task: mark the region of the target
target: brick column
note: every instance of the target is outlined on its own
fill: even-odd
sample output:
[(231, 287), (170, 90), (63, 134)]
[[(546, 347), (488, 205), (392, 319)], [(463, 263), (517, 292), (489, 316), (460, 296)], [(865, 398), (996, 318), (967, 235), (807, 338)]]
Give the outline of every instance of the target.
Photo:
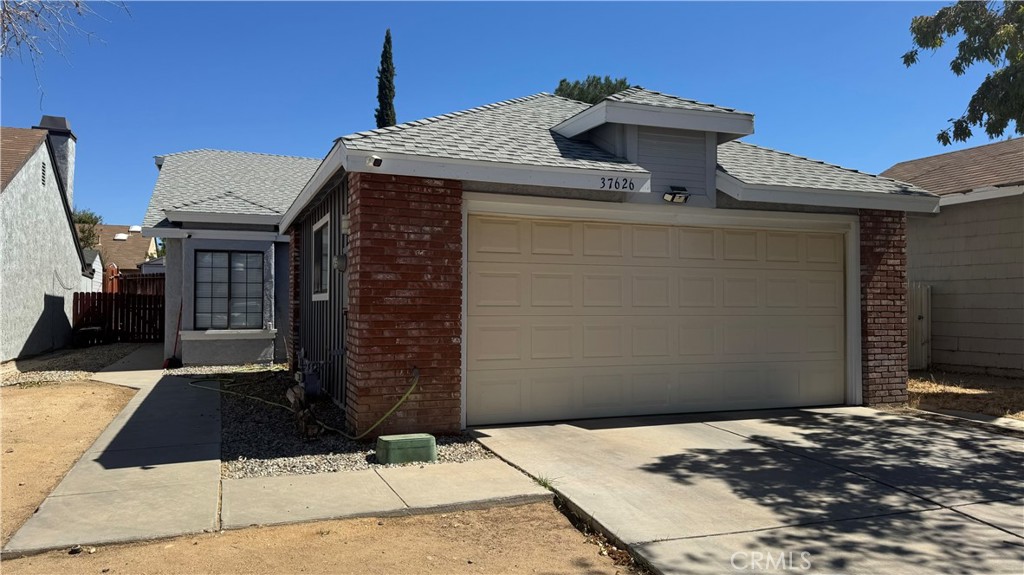
[(289, 329), (287, 335), (287, 349), (289, 370), (292, 374), (298, 368), (299, 330), (301, 315), (300, 265), (301, 261), (301, 233), (299, 229), (300, 223), (296, 222), (290, 230), (289, 255)]
[(860, 210), (860, 245), (863, 401), (866, 405), (902, 404), (908, 401), (907, 387), (908, 365), (906, 246), (906, 213), (876, 210)]
[(346, 411), (349, 430), (360, 434), (391, 408), (407, 390), (413, 366), (419, 367), (421, 375), (419, 388), (387, 422), (375, 429), (373, 435), (410, 432), (453, 433), (461, 428), (462, 233), (462, 182), (364, 173), (349, 173), (349, 258), (348, 262), (349, 302), (346, 365)]

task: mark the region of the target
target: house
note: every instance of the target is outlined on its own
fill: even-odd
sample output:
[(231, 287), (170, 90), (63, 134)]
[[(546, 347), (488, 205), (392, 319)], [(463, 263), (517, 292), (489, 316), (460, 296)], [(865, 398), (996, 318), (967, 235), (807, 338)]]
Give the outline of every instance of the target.
[(66, 118), (44, 115), (38, 126), (30, 128), (0, 127), (0, 296), (0, 361), (37, 354), (63, 347), (71, 340), (73, 293), (80, 288), (83, 278), (92, 279), (92, 262), (85, 261), (72, 219), (76, 139)]
[(915, 214), (907, 220), (908, 280), (931, 286), (931, 362), (935, 368), (1020, 377), (1024, 376), (1024, 138), (1017, 138), (963, 150), (898, 163), (881, 174), (913, 183), (940, 195), (938, 214)]
[(104, 280), (104, 269), (102, 257), (99, 251), (87, 248), (82, 248), (83, 258), (92, 271), (92, 277), (87, 277), (83, 276), (78, 291), (83, 292), (102, 292)]
[(175, 356), (188, 365), (215, 365), (283, 361), (286, 357), (285, 330), (278, 327), (288, 325), (288, 237), (279, 233), (279, 221), (321, 160), (232, 151), (196, 150), (155, 157), (159, 173), (144, 220), (142, 233), (148, 238), (161, 237), (165, 248), (165, 356)]
[(753, 114), (634, 87), (591, 105), (543, 93), (339, 138), (284, 216), (279, 227), (290, 235), (293, 353), (318, 368), (322, 386), (345, 408), (350, 429), (362, 433), (390, 410), (407, 390), (413, 368), (420, 369), (419, 389), (375, 433), (414, 431), (446, 433), (471, 425), (649, 414), (841, 404), (883, 404), (906, 402), (905, 214), (934, 211), (939, 198), (917, 186), (741, 142), (754, 128)]
[(148, 260), (139, 264), (139, 268), (142, 274), (146, 275), (149, 274), (165, 274), (165, 260), (162, 256)]
[(100, 252), (105, 264), (104, 291), (113, 291), (111, 285), (115, 278), (124, 275), (132, 275), (141, 273), (141, 264), (156, 257), (157, 252), (155, 238), (142, 236), (142, 227), (137, 225), (124, 225), (98, 224), (94, 227), (98, 241), (94, 248)]

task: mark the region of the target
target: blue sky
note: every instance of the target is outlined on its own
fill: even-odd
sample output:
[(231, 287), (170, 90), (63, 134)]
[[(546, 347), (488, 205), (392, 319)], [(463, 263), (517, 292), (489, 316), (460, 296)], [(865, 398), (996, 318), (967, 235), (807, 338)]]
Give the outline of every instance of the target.
[(755, 133), (747, 141), (874, 173), (899, 161), (989, 142), (982, 133), (966, 144), (943, 148), (933, 136), (961, 111), (987, 70), (975, 67), (958, 79), (948, 70), (949, 49), (924, 55), (917, 66), (906, 70), (899, 57), (910, 47), (909, 22), (914, 15), (934, 13), (943, 3), (429, 3), (128, 3), (130, 15), (106, 5), (96, 5), (100, 15), (81, 24), (102, 41), (74, 38), (67, 58), (49, 53), (36, 76), (30, 63), (5, 58), (2, 70), (2, 123), (6, 126), (32, 126), (45, 114), (68, 116), (78, 139), (75, 204), (99, 212), (108, 223), (140, 224), (156, 176), (154, 155), (206, 147), (322, 158), (338, 136), (375, 127), (376, 73), (385, 27), (393, 29), (399, 123), (553, 89), (561, 77), (581, 78), (589, 74), (627, 76), (631, 84), (755, 113)]

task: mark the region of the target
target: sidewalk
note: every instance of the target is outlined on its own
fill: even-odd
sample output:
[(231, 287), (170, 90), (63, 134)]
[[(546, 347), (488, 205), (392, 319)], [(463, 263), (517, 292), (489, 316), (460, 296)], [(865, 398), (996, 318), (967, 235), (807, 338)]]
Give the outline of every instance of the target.
[(93, 379), (140, 389), (3, 550), (5, 555), (66, 548), (76, 545), (113, 543), (161, 538), (213, 530), (338, 518), (403, 515), (551, 500), (552, 494), (512, 467), (498, 459), (460, 463), (384, 468), (353, 472), (227, 480), (221, 480), (219, 394), (187, 385), (189, 379), (162, 375), (160, 346), (146, 346), (96, 375)]
[(94, 376), (96, 380), (140, 389), (137, 393), (44, 501), (38, 510), (9, 541), (3, 551), (16, 553), (68, 547), (76, 544), (117, 542), (164, 537), (217, 528), (220, 469), (220, 414), (217, 394), (187, 386), (188, 379), (162, 376), (162, 348), (158, 345), (143, 347)]

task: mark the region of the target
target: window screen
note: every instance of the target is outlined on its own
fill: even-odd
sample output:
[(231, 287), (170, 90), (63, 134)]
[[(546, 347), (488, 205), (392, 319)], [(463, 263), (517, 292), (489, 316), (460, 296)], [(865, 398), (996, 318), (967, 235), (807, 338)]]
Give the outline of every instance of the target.
[(256, 252), (196, 251), (195, 256), (195, 329), (258, 329), (263, 327), (263, 254)]
[(330, 224), (326, 224), (314, 230), (313, 234), (314, 252), (314, 280), (313, 293), (327, 293), (329, 289), (330, 251)]

